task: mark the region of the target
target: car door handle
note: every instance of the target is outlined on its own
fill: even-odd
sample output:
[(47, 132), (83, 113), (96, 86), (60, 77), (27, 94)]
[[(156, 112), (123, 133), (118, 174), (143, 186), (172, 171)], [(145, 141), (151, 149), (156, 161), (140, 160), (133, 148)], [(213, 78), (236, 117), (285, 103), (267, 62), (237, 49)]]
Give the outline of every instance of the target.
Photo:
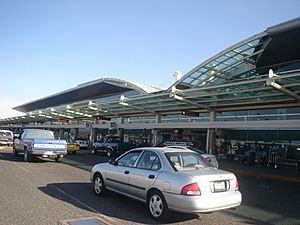
[(125, 171), (124, 174), (129, 174), (129, 171)]
[(155, 176), (150, 174), (148, 177), (150, 179), (154, 179), (155, 177)]

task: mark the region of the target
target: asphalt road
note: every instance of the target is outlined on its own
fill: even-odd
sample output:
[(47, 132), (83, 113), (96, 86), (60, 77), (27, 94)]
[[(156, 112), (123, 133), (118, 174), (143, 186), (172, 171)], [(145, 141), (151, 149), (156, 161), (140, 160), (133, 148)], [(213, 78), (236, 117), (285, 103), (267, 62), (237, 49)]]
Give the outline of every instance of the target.
[[(6, 225), (33, 224), (58, 224), (58, 221), (83, 218), (96, 217), (108, 224), (158, 224), (150, 218), (145, 204), (111, 193), (105, 197), (99, 197), (93, 194), (89, 180), (89, 170), (91, 166), (99, 162), (107, 161), (106, 157), (99, 155), (94, 156), (85, 151), (76, 155), (67, 156), (64, 163), (56, 163), (50, 160), (38, 160), (28, 163), (22, 162), (22, 156), (14, 157), (9, 149), (0, 147), (0, 224)], [(174, 213), (168, 224), (275, 224), (300, 224), (299, 206), (300, 202), (300, 183), (272, 180), (264, 177), (246, 176), (237, 174), (243, 196), (243, 204), (236, 209), (232, 209), (206, 214), (188, 214)]]

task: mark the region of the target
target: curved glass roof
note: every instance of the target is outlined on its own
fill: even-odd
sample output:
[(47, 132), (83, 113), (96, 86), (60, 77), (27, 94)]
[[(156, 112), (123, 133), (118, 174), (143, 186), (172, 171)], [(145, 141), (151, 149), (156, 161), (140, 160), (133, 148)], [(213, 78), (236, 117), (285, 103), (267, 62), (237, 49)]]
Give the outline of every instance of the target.
[(251, 77), (256, 73), (251, 70), (255, 68), (255, 64), (256, 56), (264, 51), (262, 47), (263, 42), (263, 38), (268, 34), (265, 32), (263, 32), (239, 43), (229, 48), (204, 62), (189, 72), (180, 80), (173, 85), (179, 89), (183, 89), (201, 87), (205, 87), (210, 85), (223, 84), (229, 82), (233, 80), (242, 79)]
[[(42, 120), (54, 120), (66, 118), (95, 118), (99, 116), (112, 117), (162, 114), (160, 115), (180, 114), (182, 110), (191, 110), (199, 112), (218, 111), (235, 111), (248, 109), (286, 107), (300, 107), (300, 51), (298, 43), (289, 40), (299, 40), (300, 33), (294, 32), (300, 28), (300, 19), (297, 19), (297, 28), (293, 27), (288, 32), (289, 23), (276, 26), (276, 35), (266, 31), (253, 36), (230, 47), (205, 61), (190, 71), (166, 91), (162, 91), (154, 87), (116, 79), (107, 78), (85, 83), (76, 87), (45, 98), (37, 100), (31, 103), (35, 104), (45, 102), (45, 106), (40, 110), (35, 109), (24, 111), (28, 112), (25, 116), (1, 120), (0, 123), (24, 122)], [(81, 96), (86, 93), (85, 99), (74, 99), (71, 95), (67, 103), (65, 96), (75, 92)], [(259, 61), (263, 61), (262, 58), (267, 58), (268, 66), (257, 67)], [(271, 60), (275, 54), (282, 57), (280, 62)], [(123, 94), (130, 91), (134, 92), (129, 95)], [(53, 98), (53, 106), (48, 103)], [(278, 51), (278, 45), (284, 46)], [(57, 97), (62, 101), (58, 104)], [(21, 106), (28, 106), (29, 102)], [(291, 51), (294, 51), (290, 59)]]

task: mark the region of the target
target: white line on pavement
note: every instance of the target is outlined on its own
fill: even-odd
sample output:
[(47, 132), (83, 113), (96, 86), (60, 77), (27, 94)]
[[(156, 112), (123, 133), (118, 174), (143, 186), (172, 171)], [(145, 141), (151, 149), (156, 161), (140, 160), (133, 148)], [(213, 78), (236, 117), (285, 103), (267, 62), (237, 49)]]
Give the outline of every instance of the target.
[(56, 187), (52, 185), (50, 185), (54, 188), (68, 197), (72, 199), (85, 207), (89, 209), (95, 213), (99, 214), (99, 215), (112, 223), (116, 223), (116, 221), (109, 217), (101, 213), (95, 209), (89, 206), (77, 199), (71, 195), (67, 193), (61, 189)]
[(14, 165), (26, 172), (29, 173), (30, 171), (21, 166), (16, 163), (13, 163)]

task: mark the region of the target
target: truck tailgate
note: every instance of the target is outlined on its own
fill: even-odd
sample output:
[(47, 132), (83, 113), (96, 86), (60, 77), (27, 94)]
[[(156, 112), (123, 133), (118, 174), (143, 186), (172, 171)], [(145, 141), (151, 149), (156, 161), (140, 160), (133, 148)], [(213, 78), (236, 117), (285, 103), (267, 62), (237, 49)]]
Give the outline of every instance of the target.
[(63, 140), (51, 140), (39, 139), (35, 139), (34, 145), (32, 150), (43, 150), (52, 151), (50, 150), (57, 151), (65, 151), (66, 149), (66, 142)]

